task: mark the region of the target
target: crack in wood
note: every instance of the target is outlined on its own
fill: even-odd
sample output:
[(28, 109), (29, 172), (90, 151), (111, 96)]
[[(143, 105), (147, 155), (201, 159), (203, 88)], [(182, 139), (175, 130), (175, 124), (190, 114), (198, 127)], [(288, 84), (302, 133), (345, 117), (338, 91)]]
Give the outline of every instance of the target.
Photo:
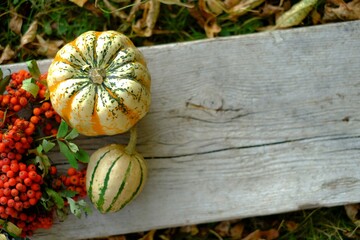
[(189, 157), (193, 156), (204, 155), (228, 151), (246, 149), (254, 148), (269, 147), (284, 144), (299, 142), (313, 140), (325, 140), (329, 141), (336, 140), (342, 140), (356, 138), (360, 138), (360, 136), (341, 137), (331, 138), (333, 135), (325, 135), (323, 136), (313, 137), (309, 137), (279, 141), (266, 143), (250, 145), (234, 147), (224, 148), (201, 152), (182, 154), (175, 155), (171, 156), (153, 156), (145, 157), (145, 159), (163, 159)]

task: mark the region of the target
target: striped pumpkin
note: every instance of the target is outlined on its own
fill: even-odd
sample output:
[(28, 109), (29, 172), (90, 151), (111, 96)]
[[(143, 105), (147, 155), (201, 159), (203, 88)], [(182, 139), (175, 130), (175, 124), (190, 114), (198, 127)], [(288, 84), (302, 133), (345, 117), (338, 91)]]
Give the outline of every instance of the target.
[(150, 91), (151, 79), (144, 59), (141, 53), (126, 36), (118, 32), (112, 31), (97, 32), (91, 30), (81, 35), (59, 50), (48, 70), (47, 82), (50, 95), (50, 99), (55, 110), (71, 127), (77, 129), (81, 134), (89, 136), (121, 134), (125, 132), (133, 126), (148, 112), (151, 100)]
[(102, 213), (115, 212), (121, 209), (134, 199), (142, 190), (147, 176), (147, 169), (145, 161), (139, 153), (135, 152), (131, 154), (126, 153), (125, 146), (117, 144), (111, 144), (99, 149), (92, 154), (87, 168), (86, 181), (87, 193), (94, 206)]

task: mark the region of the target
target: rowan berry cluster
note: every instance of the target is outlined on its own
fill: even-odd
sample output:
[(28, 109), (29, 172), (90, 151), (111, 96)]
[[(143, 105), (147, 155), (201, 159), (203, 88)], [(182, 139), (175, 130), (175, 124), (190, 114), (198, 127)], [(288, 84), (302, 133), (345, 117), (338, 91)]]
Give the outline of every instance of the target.
[(38, 92), (36, 96), (30, 93), (23, 88), (23, 81), (31, 77), (30, 73), (24, 70), (11, 74), (11, 78), (9, 83), (0, 97), (0, 218), (13, 223), (18, 227), (22, 229), (22, 237), (28, 236), (32, 235), (33, 231), (39, 228), (50, 228), (53, 223), (53, 210), (43, 209), (39, 203), (44, 195), (45, 188), (51, 187), (55, 190), (61, 191), (65, 189), (77, 192), (76, 197), (84, 196), (86, 194), (85, 185), (85, 172), (70, 168), (66, 175), (58, 176), (56, 166), (51, 166), (48, 170), (49, 174), (45, 176), (43, 169), (31, 162), (33, 157), (29, 150), (36, 148), (35, 142), (37, 137), (55, 136), (61, 119), (59, 115), (54, 111), (50, 102), (46, 98), (46, 86), (40, 82), (46, 79), (46, 74), (41, 75), (36, 84), (38, 88)]
[(82, 197), (86, 196), (86, 182), (85, 177), (86, 173), (86, 169), (78, 170), (72, 167), (67, 170), (66, 174), (60, 175), (60, 177), (56, 179), (53, 180), (53, 188), (56, 189), (60, 189), (63, 185), (66, 189), (67, 190), (74, 191), (76, 192), (75, 201), (78, 197)]

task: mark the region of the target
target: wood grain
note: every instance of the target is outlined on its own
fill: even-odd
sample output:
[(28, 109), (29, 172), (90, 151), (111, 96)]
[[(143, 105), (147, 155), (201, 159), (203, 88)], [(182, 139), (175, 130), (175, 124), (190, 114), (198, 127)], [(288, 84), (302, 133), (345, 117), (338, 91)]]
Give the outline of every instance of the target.
[[(278, 213), (318, 207), (332, 206), (360, 202), (360, 110), (360, 21), (253, 34), (249, 35), (141, 48), (147, 60), (152, 77), (152, 104), (150, 112), (138, 125), (139, 139), (137, 150), (147, 158), (150, 171), (148, 182), (143, 192), (134, 202), (118, 213), (103, 215), (95, 211), (89, 217), (80, 219), (69, 217), (64, 223), (58, 223), (49, 231), (41, 231), (36, 234), (36, 239), (74, 239), (104, 236), (175, 226)], [(126, 143), (128, 135), (112, 137), (82, 138), (77, 143), (90, 152), (108, 143), (117, 142)], [(59, 164), (67, 163), (59, 154), (52, 154)], [(41, 61), (43, 71), (47, 70), (50, 60)], [(14, 71), (23, 66), (15, 65), (9, 67)], [(10, 66), (1, 66), (4, 70)]]

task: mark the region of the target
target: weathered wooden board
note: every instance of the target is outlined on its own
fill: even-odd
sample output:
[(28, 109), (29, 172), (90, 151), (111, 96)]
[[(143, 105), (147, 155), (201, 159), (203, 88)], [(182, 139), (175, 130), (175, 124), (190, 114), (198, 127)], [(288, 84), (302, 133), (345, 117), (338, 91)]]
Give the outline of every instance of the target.
[[(152, 86), (153, 98), (151, 110), (138, 126), (139, 136), (138, 150), (147, 158), (150, 171), (148, 182), (142, 194), (131, 204), (116, 214), (102, 215), (95, 211), (91, 216), (79, 220), (72, 217), (60, 224), (55, 224), (52, 230), (39, 232), (35, 239), (76, 239), (111, 235), (167, 227), (278, 213), (316, 207), (360, 202), (360, 21), (351, 22), (217, 39), (150, 47), (141, 49), (147, 59), (153, 82)], [(127, 142), (127, 135), (114, 137), (84, 138), (78, 143), (90, 151), (111, 142)], [(42, 61), (42, 70), (46, 71), (50, 61)], [(57, 162), (66, 162), (55, 154)], [(10, 66), (14, 71), (22, 66)]]

